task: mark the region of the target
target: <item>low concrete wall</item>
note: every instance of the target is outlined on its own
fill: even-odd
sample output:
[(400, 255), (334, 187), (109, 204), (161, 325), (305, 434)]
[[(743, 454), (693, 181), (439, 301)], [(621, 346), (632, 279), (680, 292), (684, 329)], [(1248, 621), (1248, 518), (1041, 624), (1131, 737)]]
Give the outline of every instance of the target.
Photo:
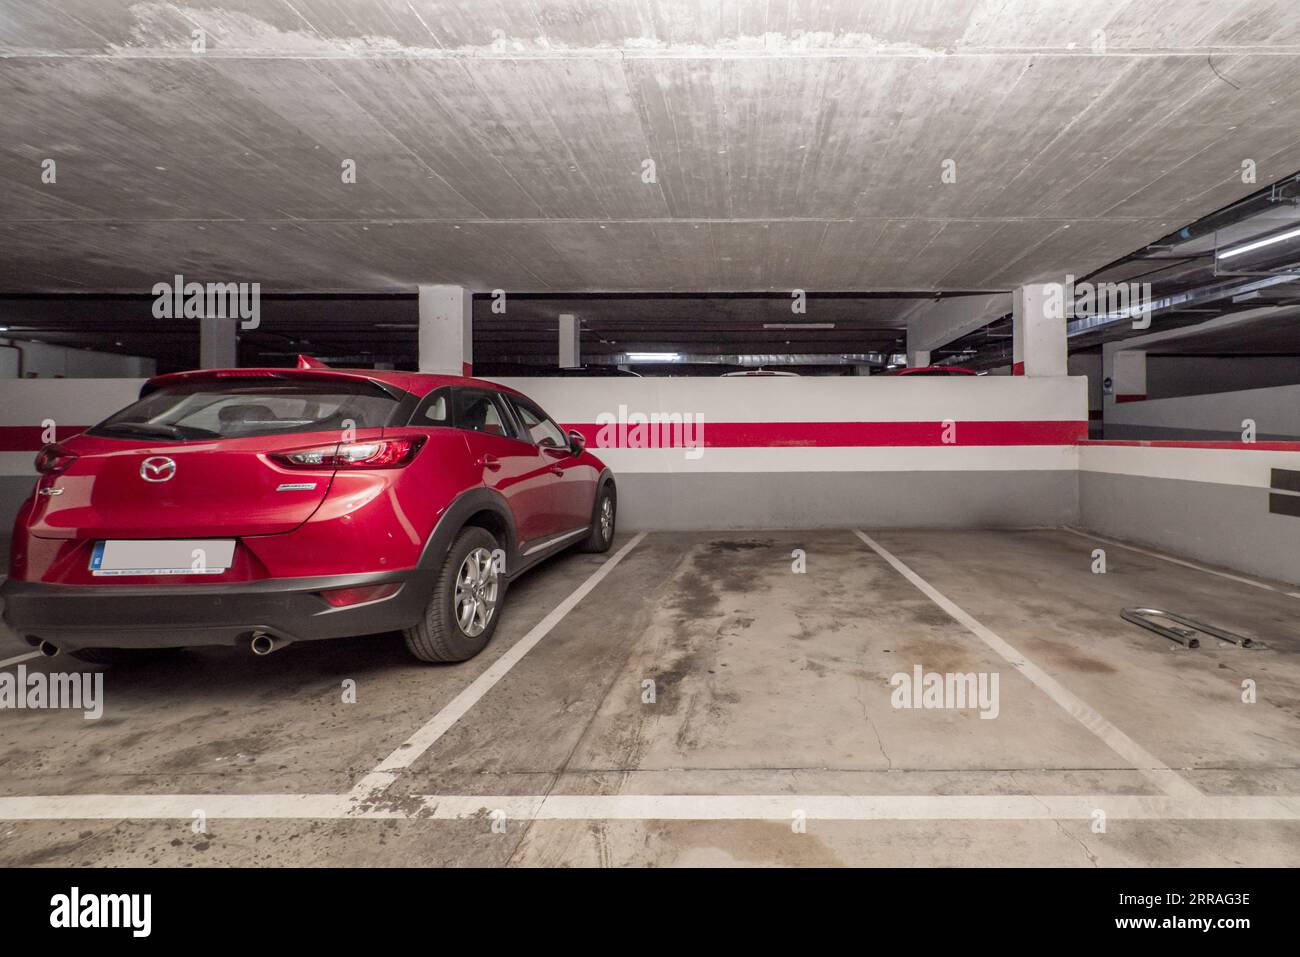
[(1106, 439), (1241, 441), (1243, 436), (1242, 422), (1247, 419), (1254, 420), (1257, 441), (1300, 439), (1300, 384), (1275, 387), (1122, 403), (1106, 403), (1104, 435)]
[(46, 379), (0, 380), (0, 535), (9, 537), (17, 509), (32, 491), (37, 477), (33, 465), (37, 452), (49, 437), (55, 440), (69, 437), (102, 420), (135, 400), (145, 379), (135, 378), (82, 379)]
[(1300, 517), (1270, 512), (1271, 479), (1274, 469), (1300, 472), (1300, 451), (1099, 445), (1081, 447), (1079, 479), (1080, 517), (1083, 526), (1114, 538), (1145, 544), (1195, 560), (1291, 584), (1300, 584)]
[[(1078, 518), (1076, 441), (1086, 433), (1086, 380), (1081, 377), (1043, 378), (1005, 376), (960, 378), (853, 377), (751, 378), (538, 378), (503, 380), (533, 397), (566, 427), (580, 428), (591, 437), (593, 448), (619, 476), (622, 525), (636, 529), (795, 528), (865, 526), (1026, 526), (1072, 522)], [(55, 423), (56, 437), (66, 437), (134, 400), (141, 380), (107, 380), (32, 380), (0, 384), (0, 435), (7, 436), (0, 458), (0, 519), (6, 535), (18, 505), (30, 492), (34, 478), (31, 465), (45, 421)], [(644, 446), (625, 436), (606, 447), (600, 425), (605, 419), (634, 419), (638, 413), (688, 417), (702, 426)]]
[(973, 472), (955, 471), (709, 473), (694, 475), (641, 473), (619, 474), (620, 526), (628, 530), (768, 529), (923, 527), (1013, 527), (1074, 524), (1079, 522), (1077, 472), (1068, 470)]
[[(847, 527), (955, 527), (1051, 525), (1077, 521), (1076, 446), (1087, 430), (1087, 383), (1084, 377), (1034, 378), (1005, 376), (969, 378), (839, 377), (574, 379), (528, 378), (500, 380), (531, 396), (564, 425), (587, 433), (590, 447), (617, 473), (620, 489), (620, 520), (624, 528), (684, 530)], [(637, 414), (699, 418), (703, 441), (700, 447), (630, 447), (599, 424), (630, 419)]]

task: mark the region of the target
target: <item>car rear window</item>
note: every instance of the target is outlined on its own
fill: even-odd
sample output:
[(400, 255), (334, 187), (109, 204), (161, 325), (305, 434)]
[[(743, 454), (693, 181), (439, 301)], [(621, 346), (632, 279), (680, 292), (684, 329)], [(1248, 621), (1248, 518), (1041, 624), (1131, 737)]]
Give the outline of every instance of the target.
[(381, 427), (389, 424), (400, 402), (375, 384), (357, 381), (300, 381), (232, 378), (223, 380), (180, 383), (155, 390), (90, 430), (92, 435), (181, 441)]

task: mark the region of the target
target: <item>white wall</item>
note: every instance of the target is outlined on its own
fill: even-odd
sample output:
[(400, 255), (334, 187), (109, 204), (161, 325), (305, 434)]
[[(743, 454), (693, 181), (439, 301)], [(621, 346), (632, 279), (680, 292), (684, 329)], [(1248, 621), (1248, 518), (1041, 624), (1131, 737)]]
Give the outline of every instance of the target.
[(0, 374), (0, 378), (15, 378), (19, 376), (20, 349), (23, 377), (50, 378), (54, 377), (77, 378), (129, 377), (146, 378), (155, 374), (155, 360), (147, 358), (114, 354), (0, 337)]
[(1300, 385), (1285, 386), (1114, 404), (1106, 409), (1106, 438), (1201, 439), (1241, 440), (1244, 419), (1254, 419), (1258, 438), (1300, 438)]
[[(670, 413), (703, 417), (704, 448), (592, 448), (618, 474), (623, 527), (664, 528), (762, 528), (867, 525), (989, 526), (1055, 524), (1077, 517), (1076, 445), (1086, 418), (1085, 381), (1079, 378), (738, 377), (734, 378), (529, 378), (509, 382), (538, 401), (567, 427), (582, 427), (593, 434), (601, 413)], [(30, 489), (35, 427), (50, 418), (63, 430), (91, 425), (135, 398), (139, 379), (0, 381), (0, 433), (28, 446), (0, 454), (14, 508)]]
[(1245, 448), (1220, 448), (1102, 445), (1080, 446), (1079, 496), (1081, 524), (1110, 537), (1151, 545), (1174, 554), (1290, 584), (1300, 584), (1300, 517), (1270, 512), (1271, 478), (1274, 469), (1300, 472), (1300, 452)]
[[(525, 378), (504, 381), (531, 396), (564, 425), (587, 433), (594, 452), (617, 473), (620, 492), (620, 521), (625, 528), (674, 529), (759, 529), (869, 526), (990, 527), (1060, 524), (1077, 519), (1076, 444), (1086, 430), (1086, 383), (1082, 378), (950, 377)], [(704, 449), (601, 447), (597, 423), (626, 414), (703, 416)], [(951, 422), (950, 443), (945, 437), (945, 421)]]
[[(602, 414), (617, 418), (622, 405), (628, 413), (702, 416), (707, 452), (690, 458), (680, 449), (592, 448), (614, 469), (641, 472), (758, 471), (1074, 468), (1073, 442), (1024, 444), (979, 440), (964, 426), (1014, 429), (1039, 423), (1081, 424), (1087, 419), (1085, 378), (974, 377), (786, 377), (504, 378), (497, 380), (527, 394), (566, 427), (593, 426)], [(879, 424), (887, 435), (889, 424), (899, 425), (907, 437), (875, 439), (881, 430), (837, 444), (811, 429), (781, 429), (787, 424)], [(955, 444), (941, 441), (941, 422), (955, 422)], [(928, 424), (919, 438), (905, 424)], [(748, 423), (752, 430), (727, 428)]]

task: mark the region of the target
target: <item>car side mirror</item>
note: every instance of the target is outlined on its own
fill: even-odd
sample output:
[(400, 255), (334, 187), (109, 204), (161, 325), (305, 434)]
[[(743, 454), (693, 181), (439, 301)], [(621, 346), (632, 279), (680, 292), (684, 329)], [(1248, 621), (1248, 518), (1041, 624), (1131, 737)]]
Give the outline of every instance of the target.
[(569, 447), (572, 454), (576, 456), (581, 454), (585, 448), (586, 441), (583, 434), (575, 430), (570, 430), (568, 433)]

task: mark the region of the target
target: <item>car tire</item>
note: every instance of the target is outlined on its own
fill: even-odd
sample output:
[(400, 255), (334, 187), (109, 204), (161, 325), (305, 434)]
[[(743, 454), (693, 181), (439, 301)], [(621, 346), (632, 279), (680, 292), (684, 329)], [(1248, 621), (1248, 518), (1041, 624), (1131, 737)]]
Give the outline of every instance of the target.
[(608, 551), (612, 544), (616, 530), (617, 498), (612, 487), (606, 483), (598, 492), (594, 506), (591, 529), (587, 537), (580, 545), (580, 550), (589, 553), (603, 553)]
[(447, 552), (422, 618), (415, 626), (403, 631), (406, 646), (412, 655), (423, 662), (444, 663), (465, 661), (480, 653), (490, 640), (498, 623), (507, 584), (497, 561), (499, 544), (492, 534), (482, 528), (470, 526), (461, 530)]

